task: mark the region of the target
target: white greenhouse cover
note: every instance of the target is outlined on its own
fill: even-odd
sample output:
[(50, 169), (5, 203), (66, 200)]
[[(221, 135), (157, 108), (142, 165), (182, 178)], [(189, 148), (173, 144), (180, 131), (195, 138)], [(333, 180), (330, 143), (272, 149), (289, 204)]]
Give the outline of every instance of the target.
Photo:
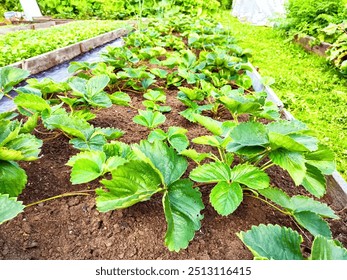
[(285, 2), (288, 0), (234, 0), (232, 8), (232, 15), (236, 17), (243, 22), (249, 22), (255, 25), (273, 25), (272, 20), (279, 17), (284, 17), (286, 12), (285, 9)]
[(24, 11), (26, 19), (32, 21), (33, 19), (33, 17), (42, 17), (42, 15), (36, 0), (20, 0), (21, 5)]

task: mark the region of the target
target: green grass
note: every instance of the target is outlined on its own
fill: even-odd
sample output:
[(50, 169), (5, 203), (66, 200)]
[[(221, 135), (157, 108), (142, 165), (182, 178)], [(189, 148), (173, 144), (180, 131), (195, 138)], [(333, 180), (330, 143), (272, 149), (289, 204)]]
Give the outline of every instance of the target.
[(276, 93), (284, 103), (286, 108), (298, 119), (306, 123), (311, 129), (315, 131), (317, 136), (322, 142), (330, 147), (336, 153), (337, 169), (346, 180), (347, 178), (347, 79), (341, 78), (334, 69), (328, 66), (325, 59), (313, 54), (305, 52), (302, 48), (292, 43), (287, 41), (271, 28), (267, 27), (259, 27), (241, 23), (230, 15), (230, 12), (221, 12), (218, 16), (218, 20), (222, 23), (224, 27), (231, 29), (231, 35), (238, 39), (241, 46), (252, 50), (253, 57), (251, 60), (254, 66), (259, 67), (259, 71), (262, 76), (270, 76), (275, 78), (276, 82), (272, 87)]

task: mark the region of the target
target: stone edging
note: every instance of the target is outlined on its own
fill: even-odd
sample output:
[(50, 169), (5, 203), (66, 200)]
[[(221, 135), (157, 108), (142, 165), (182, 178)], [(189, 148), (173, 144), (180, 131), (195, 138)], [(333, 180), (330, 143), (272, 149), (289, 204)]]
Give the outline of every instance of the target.
[(59, 49), (36, 56), (7, 66), (10, 66), (20, 68), (30, 71), (31, 74), (35, 74), (39, 73), (66, 61), (73, 59), (73, 58), (94, 48), (109, 42), (126, 35), (129, 31), (125, 29), (119, 29), (85, 40)]
[[(331, 202), (333, 204), (337, 207), (342, 209), (346, 207), (347, 203), (347, 183), (336, 170), (332, 175), (326, 176), (327, 182), (327, 194), (328, 198)], [(247, 75), (249, 75), (253, 82), (253, 86), (255, 91), (265, 91), (268, 95), (268, 99), (272, 101), (276, 104), (283, 114), (286, 120), (293, 120), (295, 119), (291, 113), (284, 109), (284, 105), (272, 89), (268, 86), (262, 85), (261, 81), (261, 77), (259, 73), (251, 63), (249, 63), (250, 67), (254, 70), (251, 72), (247, 71)]]

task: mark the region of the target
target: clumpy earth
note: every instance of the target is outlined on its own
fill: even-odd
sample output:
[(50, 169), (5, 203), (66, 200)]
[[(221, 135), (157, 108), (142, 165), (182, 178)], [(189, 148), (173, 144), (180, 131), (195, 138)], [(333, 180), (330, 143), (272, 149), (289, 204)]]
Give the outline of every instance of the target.
[[(19, 199), (26, 205), (50, 197), (70, 192), (85, 190), (90, 196), (69, 196), (40, 203), (26, 208), (24, 212), (12, 220), (0, 226), (0, 259), (116, 259), (143, 259), (147, 260), (168, 259), (252, 259), (252, 255), (235, 234), (239, 232), (249, 230), (252, 225), (265, 224), (277, 224), (293, 228), (301, 233), (305, 240), (301, 247), (306, 257), (310, 252), (312, 237), (308, 232), (301, 231), (291, 219), (258, 200), (247, 196), (241, 205), (233, 214), (226, 217), (219, 216), (210, 205), (208, 198), (211, 186), (200, 186), (206, 208), (202, 211), (204, 216), (201, 228), (196, 234), (188, 248), (177, 253), (169, 251), (164, 245), (166, 226), (160, 195), (154, 197), (149, 201), (137, 204), (127, 209), (101, 213), (96, 211), (94, 189), (100, 186), (98, 180), (82, 185), (71, 185), (70, 180), (70, 167), (65, 165), (71, 156), (79, 152), (70, 146), (66, 137), (56, 131), (50, 132), (39, 126), (35, 132), (36, 136), (44, 140), (40, 160), (20, 164), (28, 173), (28, 184)], [(145, 127), (135, 124), (131, 120), (137, 113), (136, 109), (128, 107), (112, 106), (114, 107), (97, 111), (97, 118), (91, 122), (96, 126), (120, 128), (127, 133), (119, 140), (129, 144), (138, 142), (146, 138), (149, 132)], [(167, 94), (167, 105), (172, 106), (172, 111), (166, 115), (167, 120), (160, 128), (165, 130), (170, 126), (181, 126), (187, 129), (189, 139), (209, 133), (205, 129), (189, 122), (178, 114), (186, 108), (175, 98), (177, 91), (169, 90)], [(286, 172), (273, 166), (269, 171), (271, 183), (285, 189), (291, 195), (306, 192), (300, 187), (295, 187), (293, 182)], [(334, 237), (347, 246), (347, 212), (332, 205), (342, 219), (329, 221)], [(129, 93), (132, 98), (132, 105), (136, 108), (142, 108), (142, 94)], [(230, 119), (230, 115), (225, 111), (220, 111), (219, 120)], [(185, 178), (195, 165), (190, 162)], [(191, 144), (200, 152), (204, 151), (202, 146)], [(332, 204), (331, 200), (325, 202)]]

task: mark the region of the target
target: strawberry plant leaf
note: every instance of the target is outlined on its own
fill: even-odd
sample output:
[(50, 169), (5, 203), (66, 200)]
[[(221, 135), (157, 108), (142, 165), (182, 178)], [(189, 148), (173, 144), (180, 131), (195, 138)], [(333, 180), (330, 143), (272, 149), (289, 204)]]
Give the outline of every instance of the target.
[(328, 239), (322, 236), (317, 236), (314, 240), (312, 246), (310, 259), (313, 260), (347, 260), (347, 250), (337, 241)]
[(323, 220), (320, 216), (312, 212), (308, 211), (304, 211), (302, 212), (294, 213), (293, 217), (294, 217), (297, 222), (306, 229), (314, 236), (320, 235), (328, 238), (332, 238), (332, 234), (330, 230), (330, 228), (327, 222)]
[(241, 187), (238, 182), (229, 183), (225, 181), (221, 181), (211, 190), (210, 199), (211, 204), (218, 213), (223, 216), (227, 216), (235, 211), (241, 203), (243, 199), (243, 192)]
[(0, 98), (1, 100), (3, 96), (11, 91), (15, 85), (22, 81), (30, 75), (30, 72), (19, 68), (7, 66), (8, 67), (4, 67), (0, 68)]
[(199, 153), (194, 149), (188, 149), (180, 152), (180, 155), (186, 156), (194, 161), (199, 164), (202, 161), (206, 158), (207, 158), (212, 155), (209, 153)]
[(208, 183), (218, 182), (225, 181), (229, 182), (231, 179), (231, 172), (230, 167), (226, 164), (222, 162), (214, 162), (206, 164), (197, 167), (191, 171), (189, 177), (193, 180), (197, 182)]
[(227, 145), (227, 151), (232, 152), (242, 151), (242, 149), (247, 150), (247, 148), (252, 148), (251, 150), (263, 151), (264, 147), (268, 145), (269, 140), (265, 126), (263, 124), (254, 122), (249, 122), (245, 123), (241, 123), (237, 126), (231, 131), (230, 136), (233, 141)]
[(265, 172), (258, 168), (254, 166), (247, 164), (241, 164), (236, 166), (231, 169), (231, 179), (233, 182), (237, 182), (244, 185), (248, 186), (248, 187), (256, 190), (268, 188), (270, 180), (268, 176)]
[(92, 96), (102, 91), (107, 86), (110, 81), (110, 78), (106, 75), (97, 75), (99, 76), (95, 76), (88, 80), (88, 81), (86, 84), (86, 90), (89, 96)]
[(153, 129), (161, 124), (165, 122), (166, 118), (162, 113), (158, 112), (154, 112), (146, 110), (147, 111), (141, 110), (139, 110), (139, 115), (137, 115), (133, 118), (133, 122), (148, 127), (149, 129)]
[(6, 221), (10, 220), (15, 217), (24, 210), (25, 206), (15, 198), (13, 197), (9, 197), (9, 195), (7, 194), (1, 194), (0, 192), (0, 225)]
[(193, 114), (193, 116), (194, 120), (207, 129), (215, 135), (217, 136), (221, 136), (223, 133), (222, 127), (222, 123), (213, 119), (209, 117), (203, 116), (199, 114)]
[(278, 133), (284, 135), (286, 135), (294, 133), (303, 132), (308, 130), (307, 126), (303, 122), (296, 120), (289, 121), (285, 120), (280, 120), (278, 121), (269, 123), (266, 126), (269, 132), (273, 132)]
[(169, 147), (164, 143), (160, 141), (155, 141), (151, 143), (147, 141), (141, 141), (139, 145), (134, 145), (153, 165), (160, 173), (163, 177), (163, 184), (167, 186), (171, 184), (177, 180), (183, 175), (187, 168), (188, 164), (186, 159), (182, 156), (178, 155), (172, 147)]
[(301, 184), (306, 190), (315, 196), (319, 198), (323, 196), (326, 192), (326, 179), (325, 177), (319, 169), (309, 164), (306, 164), (306, 173)]
[(177, 151), (180, 152), (186, 149), (189, 145), (189, 141), (186, 135), (187, 131), (186, 129), (179, 127), (169, 127), (167, 134), (168, 138), (168, 141), (173, 148)]
[(28, 117), (27, 121), (23, 124), (20, 130), (20, 133), (31, 133), (37, 125), (38, 121), (39, 114), (37, 113), (36, 113), (29, 117)]
[(284, 191), (278, 188), (270, 187), (267, 188), (258, 190), (259, 193), (277, 204), (284, 208), (289, 209), (293, 209), (292, 200), (291, 202), (291, 197), (287, 195)]
[(45, 110), (51, 111), (51, 109), (48, 103), (41, 97), (36, 95), (30, 94), (18, 94), (14, 99), (14, 103), (19, 107), (25, 108), (36, 112), (41, 112)]
[(149, 135), (148, 136), (148, 140), (151, 144), (152, 143), (156, 140), (158, 140), (162, 141), (167, 139), (167, 135), (164, 131), (160, 129), (156, 129), (156, 130), (151, 131)]
[(309, 211), (317, 214), (323, 217), (337, 219), (339, 218), (334, 212), (327, 204), (323, 203), (320, 202), (308, 197), (300, 195), (296, 195), (298, 196), (293, 196), (291, 199), (291, 203), (292, 205), (290, 209), (291, 209), (296, 212)]
[(72, 184), (80, 184), (84, 183), (89, 182), (99, 177), (103, 174), (104, 170), (103, 166), (106, 161), (106, 157), (105, 153), (98, 151), (87, 151), (78, 154), (74, 156), (68, 161), (67, 165), (72, 167), (71, 175), (71, 179)]
[(107, 158), (114, 157), (118, 157), (118, 156), (127, 160), (134, 160), (137, 158), (133, 151), (132, 151), (130, 146), (122, 142), (117, 141), (113, 141), (109, 143), (108, 143), (103, 146), (103, 150), (106, 155)]
[(220, 137), (216, 136), (204, 135), (206, 136), (201, 136), (193, 139), (192, 142), (197, 144), (213, 146), (214, 147), (220, 147), (222, 143), (222, 139)]
[(334, 172), (336, 168), (335, 163), (335, 157), (333, 152), (326, 147), (322, 145), (318, 145), (318, 150), (310, 153), (305, 154), (305, 158), (307, 163), (317, 168), (325, 175), (330, 175)]
[(116, 209), (120, 209), (129, 207), (139, 202), (146, 201), (154, 194), (162, 190), (160, 187), (161, 185), (161, 179), (156, 170), (154, 170), (150, 164), (142, 161), (134, 160), (118, 167), (112, 174), (112, 180), (102, 180), (101, 182), (107, 190), (100, 188), (96, 189), (97, 196), (96, 201), (97, 209), (101, 212), (105, 212)]
[(124, 106), (129, 106), (129, 104), (131, 101), (131, 99), (129, 95), (123, 92), (119, 92), (121, 91), (117, 92), (116, 92), (108, 96), (111, 100), (112, 104)]
[(69, 143), (75, 148), (79, 150), (84, 151), (102, 150), (102, 148), (106, 143), (107, 142), (104, 136), (100, 134), (95, 134), (97, 135), (93, 135), (87, 139), (75, 138), (70, 140)]
[(305, 160), (304, 156), (300, 153), (298, 152), (294, 152), (283, 149), (276, 149), (278, 150), (272, 151), (269, 155), (270, 159), (276, 164), (278, 165), (285, 170), (287, 170), (290, 175), (294, 181), (296, 185), (300, 185), (302, 182), (306, 174), (306, 169)]
[(193, 238), (196, 231), (200, 229), (201, 225), (200, 221), (202, 220), (203, 216), (199, 212), (204, 209), (204, 206), (201, 197), (202, 196), (200, 192), (197, 188), (193, 188), (193, 183), (187, 179), (179, 180), (170, 185), (164, 195), (163, 200), (163, 204), (165, 216), (167, 223), (167, 231), (165, 237), (165, 244), (169, 250), (178, 252), (181, 249), (185, 249)]
[(4, 194), (8, 194), (11, 197), (16, 197), (21, 193), (25, 186), (27, 182), (27, 176), (25, 172), (22, 168), (20, 168), (18, 164), (14, 162), (0, 160), (0, 193)]
[(295, 141), (292, 137), (288, 135), (284, 135), (274, 132), (269, 132), (268, 134), (270, 142), (270, 145), (273, 150), (280, 148), (283, 148), (289, 150), (287, 151), (301, 152), (305, 152), (310, 150), (304, 145)]
[(300, 245), (303, 240), (301, 236), (295, 231), (289, 228), (269, 224), (269, 225), (260, 224), (259, 226), (252, 226), (251, 230), (245, 232), (241, 232), (237, 234), (241, 241), (246, 245), (256, 258), (264, 259), (283, 260), (303, 260), (302, 254), (300, 250)]
[(31, 161), (37, 159), (42, 145), (42, 140), (38, 139), (33, 135), (29, 134), (21, 134), (17, 136), (17, 137), (6, 144), (6, 148), (10, 151), (16, 151), (21, 153), (21, 157), (19, 158), (7, 158), (7, 160), (20, 160)]

